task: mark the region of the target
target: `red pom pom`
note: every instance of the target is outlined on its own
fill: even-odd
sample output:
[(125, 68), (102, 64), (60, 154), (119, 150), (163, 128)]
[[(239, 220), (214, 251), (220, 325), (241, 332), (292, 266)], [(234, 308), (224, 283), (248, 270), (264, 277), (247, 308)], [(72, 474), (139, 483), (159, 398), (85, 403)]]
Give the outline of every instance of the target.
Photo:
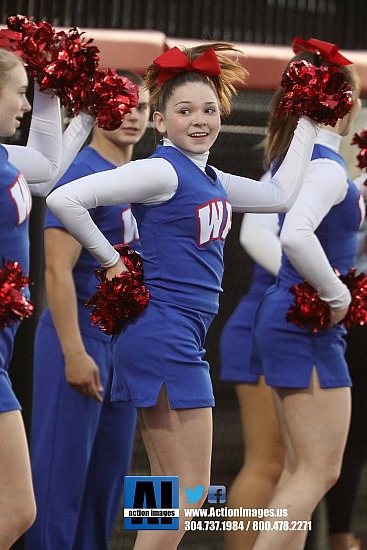
[(319, 298), (317, 291), (306, 281), (305, 281), (297, 285), (293, 285), (289, 291), (295, 295), (295, 305), (290, 307), (286, 316), (286, 320), (293, 323), (301, 328), (306, 328), (316, 333), (318, 330), (328, 328), (330, 321), (330, 308), (328, 304)]
[(323, 66), (317, 67), (306, 61), (292, 62), (283, 76), (281, 84), (284, 89), (284, 95), (277, 109), (277, 117), (285, 116), (289, 114), (297, 117), (305, 115), (319, 123), (335, 126), (337, 120), (344, 117), (349, 111), (352, 105), (352, 91), (347, 78), (337, 66)]
[(40, 90), (52, 89), (60, 99), (61, 104), (67, 107), (74, 115), (79, 114), (82, 107), (87, 100), (92, 88), (92, 83), (99, 61), (98, 55), (99, 51), (97, 47), (92, 45), (92, 38), (86, 41), (83, 36), (84, 32), (80, 32), (78, 28), (74, 27), (67, 32), (62, 31), (56, 34), (58, 40), (57, 55), (44, 69), (43, 74), (39, 75), (37, 79), (40, 85)]
[(352, 268), (347, 275), (340, 276), (341, 279), (351, 292), (352, 300), (346, 316), (342, 322), (347, 330), (366, 324), (367, 320), (367, 279), (366, 274), (362, 272), (357, 277), (355, 274), (355, 268)]
[(106, 269), (99, 269), (95, 271), (96, 277), (101, 281), (97, 286), (97, 291), (86, 303), (87, 308), (93, 307), (91, 314), (92, 323), (94, 326), (99, 325), (100, 330), (108, 335), (118, 333), (126, 322), (130, 322), (140, 315), (148, 304), (149, 298), (149, 292), (143, 283), (143, 275), (142, 262), (139, 254), (131, 249), (128, 245), (116, 245), (115, 247), (124, 263), (129, 271), (121, 273), (110, 280), (106, 279)]
[(130, 112), (132, 108), (137, 106), (139, 102), (138, 100), (139, 88), (125, 77), (117, 75), (116, 71), (108, 69), (106, 71), (98, 70), (95, 75), (92, 90), (89, 96), (90, 105), (88, 109), (91, 114), (96, 116), (97, 120), (98, 126), (106, 130), (114, 130), (120, 127), (126, 113)]
[(7, 263), (3, 258), (3, 266), (0, 270), (0, 328), (1, 330), (24, 318), (30, 317), (33, 312), (33, 304), (27, 300), (21, 289), (28, 285), (29, 281), (28, 277), (22, 275), (22, 270), (17, 262), (8, 261)]
[(357, 157), (358, 164), (357, 165), (361, 170), (367, 168), (367, 127), (359, 133), (355, 133), (351, 142), (352, 145), (357, 145), (361, 150)]
[(48, 64), (57, 58), (59, 47), (59, 39), (53, 27), (48, 22), (42, 22), (38, 25), (24, 16), (17, 15), (7, 18), (8, 29), (0, 30), (0, 42), (1, 46), (19, 55), (23, 58), (29, 77), (39, 79)]
[(0, 30), (0, 45), (22, 56), (29, 75), (38, 82), (41, 91), (51, 90), (59, 97), (61, 104), (66, 107), (69, 113), (74, 116), (79, 114), (82, 109), (86, 110), (97, 119), (98, 126), (107, 130), (113, 130), (119, 128), (123, 121), (125, 114), (138, 105), (138, 86), (129, 81), (126, 77), (120, 77), (112, 68), (105, 71), (98, 70), (99, 59), (98, 55), (99, 49), (92, 45), (93, 39), (85, 40), (84, 34), (75, 26), (67, 32), (63, 31), (56, 32), (48, 22), (42, 22), (38, 24), (30, 21), (26, 16), (16, 15), (8, 18), (8, 29)]
[[(302, 328), (307, 328), (316, 333), (319, 329), (327, 329), (330, 322), (330, 308), (328, 304), (319, 298), (317, 291), (308, 283), (305, 281), (298, 285), (293, 285), (290, 290), (295, 296), (295, 305), (290, 307), (286, 316), (286, 320), (293, 323)], [(351, 302), (346, 316), (342, 322), (346, 329), (350, 330), (367, 323), (367, 276), (363, 272), (356, 276), (355, 273), (355, 268), (351, 268), (347, 275), (339, 275), (340, 279), (348, 288), (351, 294)]]

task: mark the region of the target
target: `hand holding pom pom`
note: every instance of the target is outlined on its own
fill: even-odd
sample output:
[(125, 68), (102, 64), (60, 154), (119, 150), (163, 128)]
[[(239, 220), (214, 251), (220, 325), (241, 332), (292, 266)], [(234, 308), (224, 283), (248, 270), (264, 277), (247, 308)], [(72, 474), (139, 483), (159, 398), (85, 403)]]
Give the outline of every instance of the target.
[(305, 115), (319, 123), (335, 126), (337, 121), (348, 113), (352, 105), (352, 93), (350, 85), (346, 77), (337, 66), (323, 66), (317, 67), (306, 61), (291, 62), (283, 76), (281, 84), (284, 89), (284, 95), (277, 109), (277, 114), (280, 118), (288, 114), (298, 117)]
[(317, 291), (306, 281), (305, 281), (298, 285), (293, 285), (289, 291), (295, 295), (295, 305), (290, 307), (285, 319), (301, 328), (306, 328), (316, 332), (320, 329), (325, 329), (329, 327), (330, 321), (330, 308), (328, 304), (319, 298)]
[(109, 280), (106, 277), (106, 269), (100, 269), (95, 271), (96, 277), (100, 282), (97, 286), (97, 291), (86, 303), (87, 308), (93, 307), (91, 314), (92, 323), (94, 326), (99, 325), (100, 330), (106, 334), (110, 335), (118, 333), (126, 322), (132, 322), (136, 317), (140, 315), (148, 304), (149, 298), (149, 292), (143, 283), (143, 276), (142, 263), (139, 254), (131, 249), (128, 245), (116, 245), (115, 247), (128, 270)]
[[(295, 304), (290, 307), (286, 316), (286, 320), (295, 324), (301, 328), (306, 328), (316, 332), (321, 329), (327, 329), (330, 324), (330, 307), (326, 302), (320, 299), (317, 292), (308, 282), (305, 281), (298, 285), (293, 285), (289, 291), (295, 295)], [(342, 281), (348, 288), (351, 294), (352, 300), (347, 314), (342, 323), (348, 331), (349, 330), (367, 323), (367, 276), (363, 273), (355, 276), (355, 268), (351, 268), (347, 275), (341, 275), (339, 276)]]
[(3, 258), (3, 266), (0, 270), (0, 328), (1, 330), (10, 325), (23, 319), (31, 316), (34, 308), (32, 303), (26, 299), (21, 289), (28, 285), (29, 281), (28, 277), (22, 275), (22, 270), (17, 262), (8, 261), (7, 263)]

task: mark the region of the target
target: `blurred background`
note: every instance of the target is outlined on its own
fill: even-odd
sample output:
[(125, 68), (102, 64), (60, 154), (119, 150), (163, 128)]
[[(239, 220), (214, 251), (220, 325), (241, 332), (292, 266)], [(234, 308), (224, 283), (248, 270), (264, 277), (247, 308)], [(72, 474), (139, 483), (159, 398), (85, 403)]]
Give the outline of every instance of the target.
[[(241, 43), (241, 48), (248, 57), (250, 75), (249, 84), (238, 90), (230, 117), (223, 121), (223, 130), (211, 151), (210, 163), (225, 171), (258, 179), (262, 172), (262, 141), (265, 134), (268, 108), (273, 90), (280, 80), (279, 55), (283, 66), (291, 54), (290, 44), (295, 35), (306, 39), (313, 37), (338, 44), (343, 53), (360, 64), (362, 76), (367, 81), (367, 13), (366, 0), (63, 0), (0, 0), (0, 26), (5, 26), (8, 16), (19, 14), (34, 18), (36, 22), (46, 20), (56, 27), (78, 27), (93, 38), (100, 49), (104, 64), (112, 68), (121, 67), (142, 72), (147, 64), (143, 58), (148, 56), (148, 63), (161, 52), (150, 54), (152, 45), (184, 42), (191, 40), (223, 40)], [(207, 358), (210, 363), (216, 399), (214, 414), (214, 438), (212, 483), (228, 487), (241, 464), (243, 450), (236, 399), (231, 384), (219, 382), (218, 340), (224, 323), (236, 305), (239, 298), (248, 288), (252, 271), (252, 262), (239, 245), (238, 237), (242, 216), (234, 213), (233, 226), (225, 247), (225, 270), (219, 314), (210, 328), (206, 342)], [(29, 434), (31, 409), (33, 336), (38, 317), (45, 304), (42, 228), (45, 205), (43, 199), (35, 198), (31, 218), (31, 279), (34, 283), (32, 291), (36, 309), (34, 316), (23, 322), (17, 336), (16, 345), (10, 373), (16, 393), (22, 404), (26, 427)], [(220, 533), (187, 533), (179, 549), (214, 550), (223, 548)], [(314, 526), (307, 543), (308, 550), (325, 550), (325, 515), (322, 502), (315, 513)], [(360, 536), (367, 534), (367, 474), (362, 479), (355, 515), (356, 534)], [(137, 433), (132, 465), (132, 475), (144, 475), (149, 471), (142, 443)], [(132, 547), (133, 535), (123, 531), (122, 516), (117, 523), (110, 550), (128, 549)], [(151, 126), (135, 149), (135, 158), (147, 157), (155, 148), (155, 137)], [(26, 143), (27, 123), (15, 136), (16, 143)], [(364, 82), (362, 100), (366, 106), (367, 86)], [(114, 58), (108, 50), (112, 38)], [(13, 548), (19, 550), (23, 548), (21, 540)], [(131, 46), (137, 55), (129, 55)], [(261, 62), (257, 61), (257, 55), (261, 55)]]

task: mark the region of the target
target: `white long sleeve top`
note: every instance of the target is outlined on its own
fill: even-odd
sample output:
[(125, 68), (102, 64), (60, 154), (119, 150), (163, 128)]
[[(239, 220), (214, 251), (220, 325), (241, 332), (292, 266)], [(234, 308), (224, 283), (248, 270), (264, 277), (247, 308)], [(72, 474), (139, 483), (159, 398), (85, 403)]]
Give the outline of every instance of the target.
[(62, 133), (60, 106), (58, 98), (47, 93), (40, 92), (37, 84), (35, 83), (31, 122), (26, 146), (12, 145), (3, 144), (7, 151), (9, 160), (24, 176), (29, 186), (32, 195), (45, 197), (50, 191), (66, 170), (84, 142), (94, 123), (94, 118), (84, 113), (73, 119), (64, 133)]

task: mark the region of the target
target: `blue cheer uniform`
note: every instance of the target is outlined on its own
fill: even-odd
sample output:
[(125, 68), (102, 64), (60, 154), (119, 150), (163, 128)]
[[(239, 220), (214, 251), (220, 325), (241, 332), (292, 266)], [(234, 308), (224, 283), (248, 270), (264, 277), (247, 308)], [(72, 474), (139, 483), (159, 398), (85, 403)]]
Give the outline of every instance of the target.
[[(101, 382), (104, 389), (104, 400), (102, 404), (78, 393), (66, 382), (64, 369), (65, 365), (62, 351), (49, 309), (45, 309), (39, 320), (35, 338), (31, 454), (34, 487), (38, 512), (36, 520), (25, 536), (27, 550), (56, 550), (60, 549), (89, 550), (107, 550), (121, 500), (124, 475), (128, 474), (136, 423), (136, 412), (130, 403), (111, 403), (109, 396), (113, 372), (111, 348), (111, 338), (91, 324), (90, 311), (85, 306), (85, 302), (95, 293), (98, 282), (93, 271), (101, 266), (84, 248), (73, 270), (78, 303), (78, 315), (79, 325), (86, 351), (95, 361), (99, 368)], [(128, 204), (97, 208), (90, 212), (95, 222), (105, 233), (113, 244), (123, 243), (130, 244), (133, 249), (140, 250), (137, 227)], [(114, 169), (115, 166), (103, 158), (92, 147), (86, 147), (77, 156), (57, 186), (87, 174)], [(47, 209), (44, 228), (64, 228), (59, 220)]]
[(219, 296), (223, 271), (223, 246), (231, 224), (231, 208), (227, 198), (227, 194), (212, 168), (206, 165), (205, 173), (180, 151), (172, 146), (159, 146), (151, 158), (164, 158), (171, 164), (177, 173), (178, 187), (172, 198), (154, 206), (132, 204), (133, 213), (137, 221), (142, 245), (142, 254), (145, 283), (150, 292), (149, 305), (135, 322), (127, 324), (114, 340), (113, 350), (115, 370), (111, 396), (113, 400), (131, 398), (135, 407), (149, 407), (155, 405), (161, 388), (165, 385), (171, 409), (209, 407), (215, 405), (208, 364), (203, 358), (205, 351), (203, 347), (208, 328), (218, 310)]
[[(290, 306), (294, 304), (294, 295), (290, 293), (290, 286), (303, 282), (303, 277), (298, 273), (284, 253), (281, 266), (276, 282), (265, 294), (261, 302), (256, 315), (254, 333), (254, 354), (259, 356), (262, 361), (251, 366), (251, 371), (257, 374), (264, 374), (267, 384), (274, 387), (305, 388), (309, 386), (312, 370), (316, 368), (321, 387), (328, 388), (351, 386), (351, 381), (344, 355), (345, 349), (345, 328), (339, 323), (326, 330), (320, 330), (315, 333), (305, 328), (300, 328), (291, 322), (286, 322), (286, 316)], [(321, 144), (315, 144), (311, 161), (323, 159), (328, 159), (339, 164), (344, 169), (347, 186), (344, 199), (331, 207), (314, 232), (332, 267), (345, 275), (355, 263), (357, 246), (357, 233), (361, 220), (361, 211), (359, 207), (359, 192), (354, 184), (348, 177), (344, 160), (337, 152)], [(327, 165), (324, 174), (325, 181), (329, 177)], [(284, 215), (280, 215), (280, 223), (284, 224)]]
[[(24, 275), (29, 275), (29, 238), (28, 234), (29, 224), (29, 216), (31, 208), (31, 195), (25, 179), (15, 166), (8, 161), (8, 154), (5, 148), (0, 144), (0, 260), (18, 262)], [(16, 322), (0, 331), (0, 412), (22, 409), (12, 389), (8, 373), (8, 369), (13, 350), (14, 338), (20, 322)], [(25, 295), (29, 300), (29, 290), (27, 286), (23, 291)]]

